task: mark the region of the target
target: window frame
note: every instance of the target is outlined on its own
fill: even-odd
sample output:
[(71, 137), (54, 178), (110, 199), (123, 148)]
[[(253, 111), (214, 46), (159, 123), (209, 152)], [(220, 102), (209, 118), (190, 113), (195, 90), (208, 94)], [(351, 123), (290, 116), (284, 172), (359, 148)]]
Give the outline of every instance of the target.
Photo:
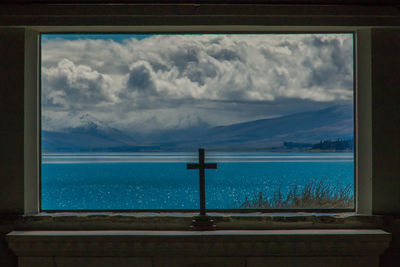
[(353, 33), (354, 61), (354, 93), (353, 97), (354, 105), (354, 166), (355, 171), (354, 178), (354, 199), (355, 205), (353, 209), (231, 209), (206, 210), (215, 213), (290, 213), (294, 212), (323, 213), (353, 212), (357, 214), (371, 214), (372, 176), (372, 164), (368, 164), (372, 159), (372, 145), (371, 100), (370, 47), (369, 43), (370, 39), (370, 30), (353, 27), (318, 27), (312, 26), (300, 27), (242, 26), (140, 26), (118, 27), (107, 27), (106, 31), (98, 27), (87, 27), (83, 32), (82, 27), (71, 26), (57, 27), (37, 27), (33, 29), (26, 29), (25, 52), (25, 147), (24, 157), (25, 163), (24, 171), (25, 179), (25, 214), (72, 212), (76, 213), (87, 212), (150, 212), (161, 213), (178, 212), (182, 213), (199, 211), (198, 209), (192, 210), (187, 209), (161, 210), (64, 210), (52, 211), (48, 210), (42, 211), (40, 199), (41, 195), (40, 173), (41, 161), (41, 79), (40, 75), (41, 67), (40, 42), (42, 33), (147, 33), (275, 33)]

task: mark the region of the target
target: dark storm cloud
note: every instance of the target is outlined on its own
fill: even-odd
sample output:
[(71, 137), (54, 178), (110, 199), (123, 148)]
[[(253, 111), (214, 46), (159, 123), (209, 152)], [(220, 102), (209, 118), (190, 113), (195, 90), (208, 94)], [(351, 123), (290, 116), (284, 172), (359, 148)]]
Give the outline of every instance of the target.
[(219, 49), (216, 51), (209, 51), (209, 55), (216, 59), (216, 60), (223, 61), (227, 61), (238, 60), (242, 59), (240, 57), (235, 51), (227, 49), (221, 48), (223, 49)]
[(189, 64), (197, 63), (198, 62), (199, 54), (199, 48), (197, 47), (189, 46), (185, 46), (180, 49), (170, 54), (168, 58), (170, 61), (171, 66), (174, 66), (178, 68), (181, 72), (185, 70)]
[[(308, 86), (320, 86), (328, 89), (338, 87), (348, 89), (352, 88), (353, 84), (353, 66), (352, 62), (353, 58), (353, 48), (350, 44), (342, 45), (340, 41), (336, 39), (323, 39), (322, 37), (314, 36), (306, 40), (305, 39), (305, 44), (311, 45), (316, 51), (311, 58), (310, 56), (304, 60), (303, 65), (307, 68), (309, 68)], [(348, 40), (344, 40), (344, 42), (348, 42)]]
[(140, 92), (152, 91), (153, 92), (155, 88), (155, 85), (151, 74), (152, 70), (150, 66), (145, 62), (137, 62), (131, 69), (129, 73), (127, 85), (127, 89)]

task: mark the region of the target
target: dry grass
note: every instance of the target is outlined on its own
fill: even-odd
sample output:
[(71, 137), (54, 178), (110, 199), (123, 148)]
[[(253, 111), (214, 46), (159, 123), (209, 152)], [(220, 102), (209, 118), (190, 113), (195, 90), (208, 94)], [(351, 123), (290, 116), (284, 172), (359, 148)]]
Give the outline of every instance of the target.
[(325, 209), (334, 208), (353, 208), (353, 188), (351, 185), (345, 186), (328, 184), (322, 181), (313, 181), (301, 188), (298, 186), (294, 186), (289, 189), (288, 193), (284, 195), (280, 189), (274, 192), (269, 198), (267, 194), (260, 192), (255, 194), (251, 197), (246, 196), (245, 200), (243, 202), (239, 207), (245, 209), (255, 209), (259, 208), (261, 209), (294, 208)]

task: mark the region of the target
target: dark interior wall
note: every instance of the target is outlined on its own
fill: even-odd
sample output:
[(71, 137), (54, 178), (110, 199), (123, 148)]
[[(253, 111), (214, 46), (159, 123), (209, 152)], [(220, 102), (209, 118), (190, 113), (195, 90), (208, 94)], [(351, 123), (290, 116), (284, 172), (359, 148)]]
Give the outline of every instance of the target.
[(379, 214), (392, 215), (385, 226), (386, 230), (392, 233), (392, 241), (391, 246), (381, 258), (381, 266), (400, 266), (400, 74), (400, 29), (372, 29), (371, 34), (371, 56), (372, 109), (373, 141), (373, 159), (372, 210), (374, 214)]
[(5, 213), (23, 213), (24, 201), (23, 195), (24, 173), (24, 33), (24, 29), (0, 29), (0, 112), (1, 116), (0, 123), (0, 188), (8, 190), (0, 192), (0, 212)]
[[(373, 144), (373, 214), (385, 214), (391, 216), (385, 229), (393, 233), (393, 241), (390, 252), (383, 259), (383, 266), (400, 266), (399, 256), (400, 248), (400, 224), (399, 220), (400, 212), (400, 97), (400, 29), (380, 29), (372, 29), (371, 36), (372, 77), (373, 98), (372, 102)], [(24, 58), (24, 39), (25, 30), (21, 28), (0, 28), (0, 153), (0, 266), (16, 266), (16, 259), (7, 248), (4, 238), (4, 234), (14, 229), (12, 214), (22, 214), (24, 210)], [(46, 18), (46, 22), (54, 18)], [(310, 22), (305, 18), (306, 24)]]
[(400, 29), (373, 29), (371, 33), (372, 65), (372, 76), (373, 114), (372, 113), (373, 122), (373, 214), (387, 214), (400, 213), (400, 106)]
[(25, 29), (0, 29), (0, 266), (16, 266), (16, 259), (9, 249), (4, 239), (4, 235), (13, 229), (12, 218), (15, 214), (22, 214), (24, 210), (24, 37)]

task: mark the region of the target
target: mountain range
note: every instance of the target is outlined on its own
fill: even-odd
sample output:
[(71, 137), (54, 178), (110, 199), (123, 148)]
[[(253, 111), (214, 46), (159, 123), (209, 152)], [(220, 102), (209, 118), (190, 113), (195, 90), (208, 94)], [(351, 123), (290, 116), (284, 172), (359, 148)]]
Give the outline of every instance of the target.
[(89, 117), (84, 118), (85, 122), (82, 126), (66, 129), (61, 132), (42, 131), (42, 151), (47, 152), (145, 152), (157, 151), (168, 152), (183, 151), (194, 151), (201, 147), (216, 151), (278, 151), (283, 149), (283, 142), (310, 143), (316, 143), (322, 140), (353, 139), (353, 106), (333, 106), (322, 110), (297, 113), (276, 118), (262, 119), (222, 126), (210, 127), (203, 123), (196, 125), (192, 124), (182, 130), (178, 128), (154, 132), (146, 135), (138, 133), (134, 134), (108, 127), (103, 123)]

